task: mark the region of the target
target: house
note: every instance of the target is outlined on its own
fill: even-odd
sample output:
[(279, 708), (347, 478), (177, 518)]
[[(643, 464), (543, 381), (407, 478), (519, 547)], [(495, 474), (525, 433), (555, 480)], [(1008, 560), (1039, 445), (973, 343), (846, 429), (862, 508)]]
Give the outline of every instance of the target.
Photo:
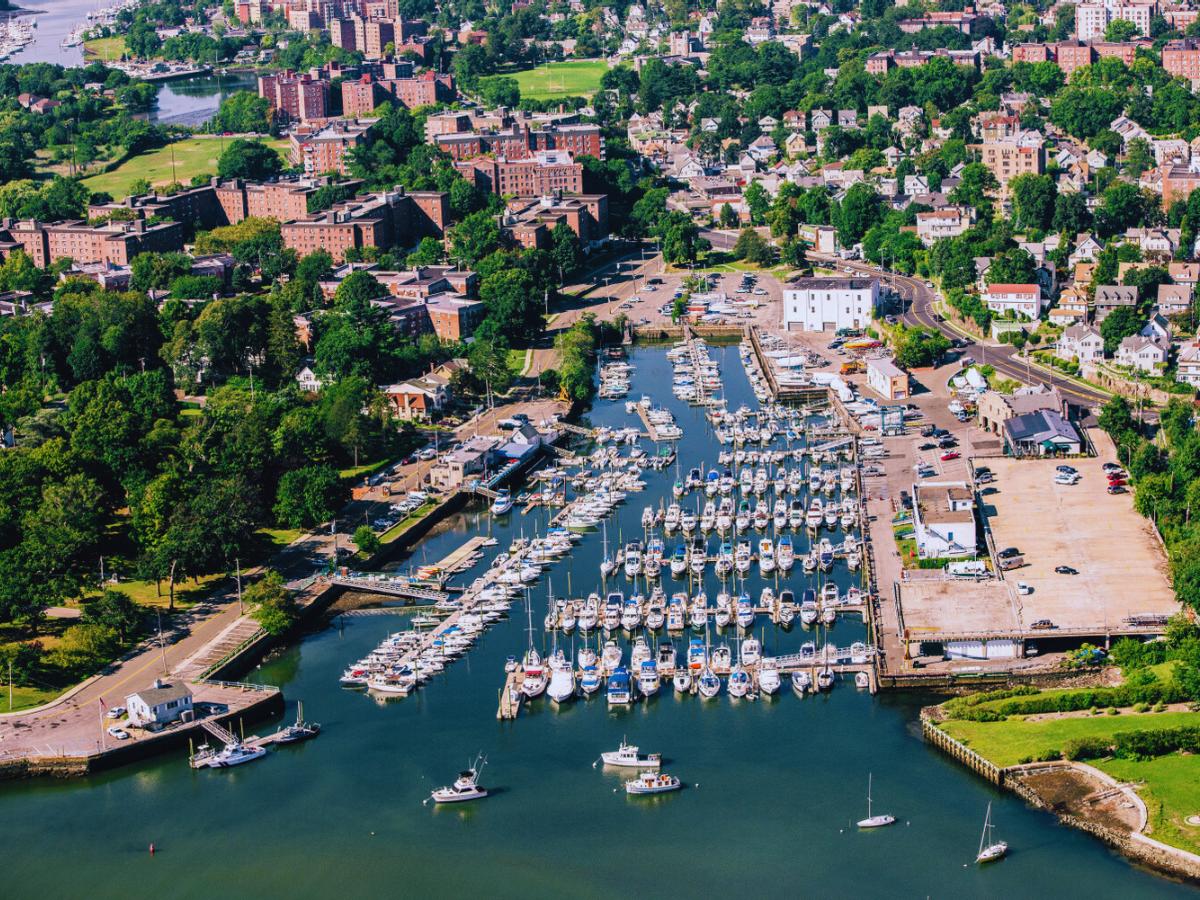
[(928, 176), (920, 175), (906, 175), (904, 179), (904, 193), (910, 196), (924, 194), (929, 192)]
[(1139, 332), (1141, 336), (1146, 337), (1165, 347), (1169, 347), (1172, 339), (1172, 334), (1169, 322), (1160, 314), (1152, 315)]
[(494, 449), (501, 443), (497, 438), (477, 435), (471, 438), (457, 449), (443, 455), (430, 471), (430, 483), (436, 488), (444, 490), (454, 490), (466, 483), (471, 476), (482, 475), (488, 471)]
[(1127, 307), (1136, 308), (1138, 300), (1137, 286), (1117, 285), (1100, 285), (1095, 288), (1095, 318), (1097, 323), (1101, 323), (1114, 310), (1121, 307)]
[(1195, 388), (1200, 388), (1200, 337), (1183, 343), (1178, 352), (1176, 360), (1176, 380), (1181, 383), (1188, 384)]
[(810, 127), (812, 131), (818, 132), (831, 126), (834, 120), (833, 114), (830, 110), (820, 109), (815, 109), (810, 112)]
[(394, 414), (400, 419), (426, 422), (432, 420), (443, 408), (449, 400), (449, 389), (442, 379), (419, 378), (392, 385), (381, 385), (378, 389), (391, 406)]
[(502, 445), (498, 451), (506, 460), (525, 460), (537, 452), (545, 444), (542, 436), (532, 424), (525, 422), (511, 432), (508, 442)]
[(1191, 262), (1173, 261), (1168, 264), (1168, 274), (1172, 282), (1178, 285), (1188, 285), (1194, 288), (1200, 281), (1200, 262)]
[(185, 684), (169, 684), (157, 679), (150, 688), (128, 695), (125, 703), (128, 713), (128, 720), (130, 725), (141, 728), (149, 728), (153, 730), (177, 721), (191, 721), (194, 717), (193, 694)]
[(918, 236), (924, 246), (929, 247), (942, 238), (957, 237), (969, 229), (974, 222), (974, 210), (968, 207), (952, 206), (945, 208), (916, 213), (916, 227)]
[(999, 283), (987, 285), (984, 299), (988, 309), (1000, 315), (1008, 313), (1026, 316), (1031, 319), (1039, 318), (1042, 310), (1042, 288), (1037, 284), (1010, 284)]
[(853, 130), (859, 127), (857, 110), (851, 109), (842, 109), (837, 112), (837, 125), (844, 129)]
[(1041, 384), (1019, 388), (1011, 394), (1003, 394), (993, 390), (986, 391), (977, 400), (977, 417), (979, 426), (984, 430), (999, 435), (1005, 422), (1018, 416), (1042, 410), (1052, 410), (1060, 414), (1066, 414), (1066, 403), (1058, 389)]
[(909, 378), (908, 373), (898, 367), (889, 359), (868, 359), (867, 364), (867, 382), (869, 387), (881, 396), (888, 400), (900, 400), (909, 398)]
[(324, 385), (323, 380), (317, 375), (313, 369), (310, 360), (300, 368), (295, 375), (295, 379), (301, 391), (312, 393), (319, 392)]
[(1052, 324), (1067, 326), (1081, 322), (1086, 322), (1089, 310), (1089, 300), (1086, 289), (1077, 285), (1074, 285), (1065, 289), (1060, 293), (1057, 304), (1049, 311), (1048, 318)]
[(977, 551), (977, 538), (974, 493), (965, 482), (924, 482), (913, 485), (913, 522), (918, 551), (921, 557), (929, 559), (974, 556)]
[(1076, 237), (1075, 247), (1069, 257), (1069, 263), (1074, 264), (1080, 262), (1095, 262), (1097, 258), (1103, 249), (1103, 245), (1090, 234), (1081, 234)]
[(1104, 339), (1097, 328), (1077, 323), (1066, 328), (1058, 340), (1056, 347), (1056, 354), (1059, 358), (1070, 361), (1076, 359), (1081, 363), (1103, 360), (1104, 352)]
[(783, 293), (783, 323), (786, 330), (821, 331), (833, 331), (843, 328), (861, 329), (869, 325), (879, 304), (880, 282), (878, 278), (836, 277), (802, 277), (786, 283)]
[(1186, 314), (1191, 312), (1194, 286), (1186, 284), (1159, 284), (1156, 302), (1156, 310), (1159, 315), (1166, 316)]
[(1118, 347), (1115, 356), (1115, 361), (1134, 370), (1147, 373), (1155, 373), (1167, 362), (1168, 354), (1166, 348), (1155, 339), (1139, 334), (1124, 338)]
[(1013, 417), (1003, 423), (1003, 431), (1008, 448), (1014, 456), (1041, 456), (1059, 453), (1078, 454), (1081, 449), (1081, 440), (1074, 427), (1058, 411), (1047, 409), (1036, 411)]
[(766, 134), (763, 134), (758, 137), (748, 146), (747, 151), (752, 158), (757, 162), (764, 162), (769, 159), (777, 153), (777, 147), (774, 140)]

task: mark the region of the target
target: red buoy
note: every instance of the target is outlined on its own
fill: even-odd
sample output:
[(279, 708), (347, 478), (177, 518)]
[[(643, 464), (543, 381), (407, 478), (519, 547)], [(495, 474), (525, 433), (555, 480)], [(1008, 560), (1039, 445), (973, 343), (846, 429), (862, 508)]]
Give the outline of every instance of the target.
[(155, 847), (154, 843), (150, 843), (149, 846), (149, 853), (152, 855), (156, 854), (155, 853)]

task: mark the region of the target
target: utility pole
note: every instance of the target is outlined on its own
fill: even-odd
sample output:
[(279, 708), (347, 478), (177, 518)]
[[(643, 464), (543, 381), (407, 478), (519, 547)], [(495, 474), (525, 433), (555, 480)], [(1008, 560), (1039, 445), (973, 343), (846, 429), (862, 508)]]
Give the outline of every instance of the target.
[(170, 675), (165, 652), (165, 642), (163, 636), (161, 625), (161, 609), (156, 610), (157, 616), (158, 639), (160, 644), (160, 650), (162, 658), (164, 676)]
[(9, 659), (8, 664), (9, 710), (11, 713), (13, 706), (13, 692), (12, 659)]
[(239, 604), (239, 615), (245, 614), (244, 613), (241, 577), (240, 572), (240, 558), (235, 557), (237, 593)]

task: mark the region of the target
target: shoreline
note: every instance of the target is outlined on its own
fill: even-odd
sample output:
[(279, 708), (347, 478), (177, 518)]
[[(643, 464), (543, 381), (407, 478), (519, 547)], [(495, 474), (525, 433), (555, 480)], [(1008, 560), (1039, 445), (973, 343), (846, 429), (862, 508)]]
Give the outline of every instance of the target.
[[(1146, 832), (1150, 824), (1145, 800), (1131, 787), (1094, 767), (1080, 762), (1064, 760), (1036, 762), (1000, 767), (945, 732), (939, 726), (940, 706), (922, 708), (920, 716), (923, 738), (939, 750), (985, 779), (1019, 797), (1032, 807), (1053, 814), (1060, 823), (1089, 834), (1118, 852), (1128, 860), (1160, 876), (1200, 886), (1200, 856), (1156, 839)], [(1135, 808), (1136, 824), (1123, 824), (1110, 811), (1101, 810), (1097, 804), (1089, 804), (1091, 815), (1085, 814), (1079, 802), (1120, 795), (1122, 809)]]

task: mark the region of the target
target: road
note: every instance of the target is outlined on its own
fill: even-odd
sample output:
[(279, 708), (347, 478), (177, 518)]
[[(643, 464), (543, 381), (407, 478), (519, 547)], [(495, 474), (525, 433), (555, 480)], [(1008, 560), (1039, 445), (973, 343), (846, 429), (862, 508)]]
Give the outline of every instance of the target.
[(1110, 396), (1102, 391), (1083, 387), (1074, 382), (1055, 377), (1049, 370), (1034, 370), (1027, 361), (1021, 360), (1013, 346), (985, 344), (939, 320), (933, 310), (932, 305), (938, 298), (937, 292), (918, 279), (886, 271), (865, 263), (841, 260), (835, 257), (810, 252), (810, 260), (828, 263), (883, 278), (904, 299), (904, 311), (900, 318), (906, 325), (925, 327), (939, 332), (951, 339), (961, 339), (969, 341), (963, 352), (980, 362), (991, 365), (1002, 375), (1022, 382), (1045, 381), (1059, 390), (1074, 405), (1092, 409), (1103, 405)]

